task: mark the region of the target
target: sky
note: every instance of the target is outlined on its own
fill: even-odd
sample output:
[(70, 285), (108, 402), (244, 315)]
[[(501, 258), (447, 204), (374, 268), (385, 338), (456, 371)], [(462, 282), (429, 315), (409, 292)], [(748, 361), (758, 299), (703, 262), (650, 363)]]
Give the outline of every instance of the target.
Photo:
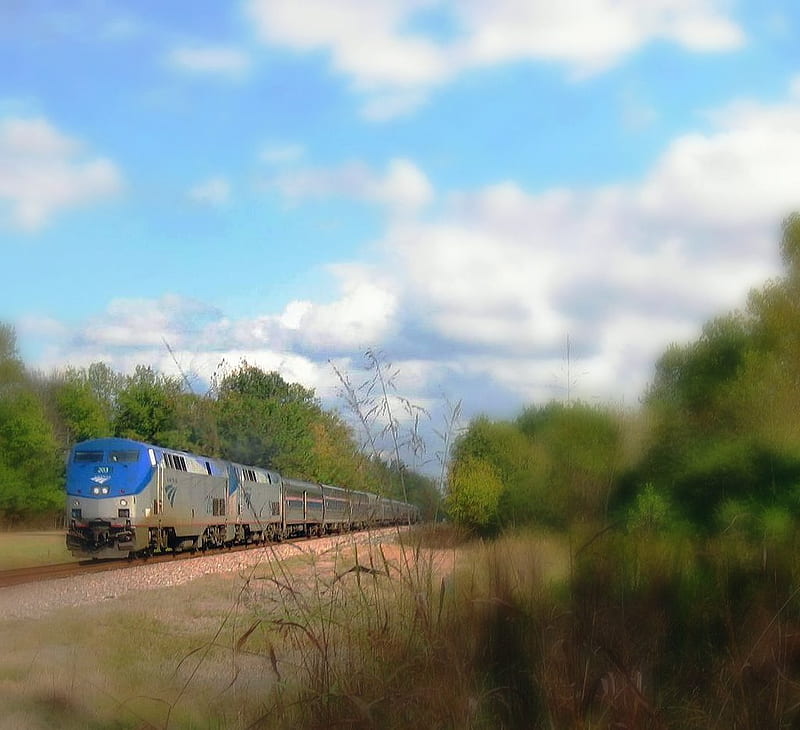
[(636, 407), (666, 346), (696, 339), (705, 321), (746, 304), (747, 292), (780, 274), (780, 222), (800, 205), (800, 7), (792, 0), (247, 0), (223, 3), (170, 0), (0, 0), (0, 320), (13, 324), (25, 363), (45, 372), (103, 361), (125, 373), (144, 363), (171, 375), (185, 374), (202, 391), (213, 374), (246, 361), (314, 389), (324, 403), (336, 406), (340, 387), (334, 368), (360, 383), (368, 349), (397, 371), (396, 390), (440, 419), (448, 403), (461, 402), (465, 419), (480, 412), (503, 418), (555, 398)]

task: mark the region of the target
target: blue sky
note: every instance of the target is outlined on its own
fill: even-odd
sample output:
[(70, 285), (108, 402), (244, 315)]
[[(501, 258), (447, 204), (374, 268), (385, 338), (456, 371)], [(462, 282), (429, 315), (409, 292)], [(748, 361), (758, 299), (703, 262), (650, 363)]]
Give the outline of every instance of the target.
[(381, 349), (399, 370), (401, 393), (436, 412), (444, 397), (463, 400), (465, 413), (509, 414), (529, 403), (569, 397), (634, 405), (652, 374), (654, 359), (672, 342), (690, 341), (709, 317), (743, 305), (749, 289), (780, 272), (776, 245), (781, 218), (800, 205), (800, 12), (791, 0), (753, 3), (730, 0), (305, 0), (247, 0), (229, 3), (33, 0), (0, 3), (0, 318), (15, 325), (22, 354), (30, 365), (46, 371), (103, 360), (126, 372), (141, 362), (175, 374), (166, 340), (183, 368), (203, 383), (223, 360), (235, 364), (243, 358), (311, 387), (332, 404), (338, 387), (331, 361), (359, 380), (365, 348)]

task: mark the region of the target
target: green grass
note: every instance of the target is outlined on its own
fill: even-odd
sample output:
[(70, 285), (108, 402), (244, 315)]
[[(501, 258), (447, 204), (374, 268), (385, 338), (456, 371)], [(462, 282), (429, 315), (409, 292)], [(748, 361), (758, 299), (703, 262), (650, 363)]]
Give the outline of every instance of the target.
[(54, 564), (75, 560), (65, 546), (65, 534), (63, 530), (56, 531), (32, 531), (28, 532), (4, 531), (0, 532), (0, 570), (29, 567), (39, 565)]

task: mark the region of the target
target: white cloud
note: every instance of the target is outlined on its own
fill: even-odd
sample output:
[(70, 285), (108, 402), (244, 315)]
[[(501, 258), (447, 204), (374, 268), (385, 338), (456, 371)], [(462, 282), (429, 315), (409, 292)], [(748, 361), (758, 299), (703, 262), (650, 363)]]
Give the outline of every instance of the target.
[[(777, 240), (781, 215), (800, 206), (800, 180), (792, 161), (800, 160), (800, 100), (790, 96), (773, 106), (738, 103), (710, 114), (714, 129), (675, 138), (641, 181), (579, 190), (560, 189), (533, 194), (512, 181), (438, 197), (445, 202), (432, 213), (391, 217), (377, 248), (385, 258), (371, 266), (351, 264), (332, 267), (339, 288), (328, 299), (291, 301), (279, 312), (231, 321), (193, 301), (171, 299), (117, 302), (87, 327), (76, 347), (126, 360), (139, 350), (160, 353), (163, 337), (188, 359), (191, 353), (207, 367), (238, 354), (333, 395), (327, 360), (335, 356), (352, 365), (365, 346), (386, 351), (404, 376), (402, 393), (424, 400), (436, 396), (443, 381), (462, 391), (467, 409), (566, 396), (619, 401), (634, 404), (651, 374), (652, 362), (672, 342), (693, 339), (706, 319), (743, 305), (747, 291), (780, 271)], [(380, 174), (356, 165), (329, 171), (308, 171), (284, 185), (295, 196), (347, 194), (418, 211), (435, 194), (423, 172), (408, 160), (395, 162)], [(567, 336), (572, 344), (568, 373), (565, 346)]]
[(660, 38), (668, 39), (692, 50), (703, 51), (722, 50), (737, 47), (743, 40), (742, 31), (723, 15), (724, 3), (705, 0), (651, 0), (645, 3), (638, 0), (565, 0), (556, 4), (545, 0), (522, 3), (511, 0), (501, 0), (490, 5), (479, 0), (468, 0), (458, 5), (459, 16), (467, 31), (467, 56), (472, 63), (486, 64), (524, 58), (563, 62), (579, 73), (592, 73), (607, 68), (648, 42)]
[[(576, 75), (594, 74), (620, 62), (622, 58), (654, 40), (666, 39), (694, 52), (723, 51), (738, 47), (745, 41), (742, 29), (726, 14), (727, 0), (553, 0), (495, 0), (490, 3), (483, 0), (376, 0), (366, 3), (355, 0), (309, 0), (299, 5), (280, 0), (249, 0), (247, 7), (264, 42), (304, 51), (327, 50), (333, 69), (351, 78), (354, 88), (366, 97), (362, 112), (367, 119), (381, 120), (408, 113), (421, 104), (431, 89), (468, 69), (523, 60), (559, 62)], [(411, 32), (414, 20), (433, 7), (448, 16), (457, 32), (444, 40), (419, 29)]]
[(168, 61), (172, 67), (181, 70), (196, 73), (214, 74), (235, 77), (242, 76), (250, 69), (250, 57), (239, 49), (223, 46), (203, 46), (195, 45), (175, 48), (168, 55)]
[(392, 225), (383, 242), (404, 320), (396, 329), (404, 342), (425, 339), (439, 356), (457, 360), (470, 373), (506, 387), (526, 399), (554, 396), (564, 339), (569, 335), (573, 343), (574, 373), (580, 373), (573, 396), (636, 399), (650, 375), (653, 360), (672, 341), (685, 341), (697, 335), (702, 321), (744, 304), (746, 292), (778, 273), (777, 230), (781, 217), (800, 206), (800, 105), (791, 99), (771, 106), (739, 103), (714, 112), (715, 131), (676, 138), (641, 182), (582, 191), (556, 190), (530, 195), (512, 181), (449, 197), (449, 206), (439, 220)]
[(382, 175), (377, 174), (361, 163), (349, 163), (334, 169), (302, 169), (277, 175), (270, 184), (290, 199), (341, 197), (349, 198), (382, 204), (395, 213), (407, 215), (419, 211), (433, 201), (433, 187), (423, 172), (411, 160), (395, 159), (389, 162), (386, 172)]
[(212, 177), (192, 187), (188, 192), (188, 197), (193, 201), (202, 204), (214, 207), (221, 207), (228, 203), (230, 199), (230, 184), (226, 178), (222, 177)]
[(107, 350), (115, 348), (135, 348), (153, 346), (164, 346), (165, 339), (171, 346), (179, 347), (196, 335), (207, 320), (218, 319), (218, 312), (202, 302), (173, 294), (166, 294), (158, 299), (115, 299), (110, 302), (106, 311), (100, 316), (92, 320), (76, 334), (76, 340), (82, 346)]
[[(283, 323), (295, 318), (293, 329), (298, 333), (299, 343), (318, 352), (332, 352), (362, 350), (388, 338), (395, 319), (397, 304), (396, 298), (385, 278), (364, 267), (353, 265), (337, 265), (331, 272), (339, 278), (341, 294), (337, 301), (319, 305), (291, 303), (283, 315)], [(303, 306), (303, 312), (297, 311)]]
[(377, 199), (389, 207), (403, 211), (412, 212), (422, 209), (432, 202), (434, 195), (433, 188), (424, 173), (415, 165), (408, 160), (394, 159), (389, 164), (386, 176), (380, 180), (376, 181), (374, 194)]
[(330, 50), (334, 68), (355, 78), (362, 87), (374, 87), (387, 83), (401, 86), (428, 82), (447, 75), (447, 63), (443, 50), (425, 38), (404, 35), (397, 30), (415, 10), (425, 5), (424, 0), (382, 0), (366, 3), (355, 0), (342, 0), (334, 4), (323, 0), (309, 0), (301, 5), (273, 0), (252, 0), (247, 6), (263, 40), (305, 50), (324, 48)]
[(87, 158), (79, 141), (65, 135), (44, 119), (7, 118), (0, 121), (0, 201), (6, 202), (10, 209), (10, 221), (13, 226), (29, 232), (43, 228), (58, 211), (89, 204), (116, 194), (122, 189), (122, 178), (116, 166), (107, 158)]
[(24, 337), (44, 337), (54, 340), (61, 340), (68, 334), (69, 330), (67, 326), (62, 322), (52, 317), (48, 317), (39, 315), (30, 314), (21, 317), (17, 320), (15, 328), (20, 335)]
[(763, 225), (780, 218), (797, 206), (800, 187), (800, 106), (796, 97), (785, 103), (768, 106), (743, 102), (732, 104), (709, 115), (718, 127), (712, 134), (687, 134), (674, 141), (661, 158), (641, 190), (641, 204), (655, 215), (673, 216), (679, 209), (684, 217), (696, 223), (733, 226), (751, 223)]
[(203, 330), (203, 341), (213, 348), (258, 347), (281, 351), (300, 350), (306, 352), (324, 353), (327, 358), (330, 354), (363, 349), (388, 338), (395, 321), (397, 302), (389, 278), (384, 274), (368, 267), (354, 264), (340, 264), (329, 267), (338, 284), (338, 296), (329, 302), (313, 302), (309, 300), (293, 300), (286, 305), (282, 313), (266, 315), (234, 321), (214, 320)]

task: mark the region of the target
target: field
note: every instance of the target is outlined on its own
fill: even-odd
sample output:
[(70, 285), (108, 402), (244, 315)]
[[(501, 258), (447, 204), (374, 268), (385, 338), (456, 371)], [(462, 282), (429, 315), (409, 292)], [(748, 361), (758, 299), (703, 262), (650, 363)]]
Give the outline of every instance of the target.
[(0, 728), (186, 728), (274, 727), (276, 702), (286, 718), (293, 714), (288, 695), (302, 691), (303, 674), (318, 646), (329, 654), (356, 647), (344, 637), (325, 636), (324, 619), (343, 611), (357, 623), (366, 617), (354, 615), (371, 605), (372, 617), (378, 617), (376, 601), (385, 606), (404, 595), (411, 562), (430, 577), (450, 575), (456, 555), (452, 550), (427, 550), (413, 555), (391, 544), (369, 548), (350, 546), (322, 556), (304, 555), (277, 563), (268, 559), (249, 574), (227, 573), (208, 576), (179, 587), (148, 590), (78, 608), (63, 608), (41, 619), (0, 621)]
[(251, 611), (243, 601), (237, 576), (209, 576), (183, 588), (151, 590), (134, 598), (100, 603), (88, 608), (66, 608), (42, 619), (1, 623), (0, 704), (6, 709), (0, 716), (0, 728), (138, 728), (165, 727), (168, 719), (173, 727), (223, 727), (222, 720), (233, 719), (219, 708), (226, 698), (257, 706), (266, 675), (263, 658), (245, 648), (233, 653), (236, 632), (241, 633)]
[(795, 541), (754, 543), (734, 534), (715, 539), (645, 532), (577, 531), (568, 536), (530, 533), (509, 534), (492, 541), (463, 541), (457, 534), (417, 532), (369, 547), (349, 542), (319, 554), (298, 553), (284, 560), (266, 558), (253, 569), (206, 576), (180, 587), (147, 589), (79, 608), (62, 608), (40, 619), (0, 620), (0, 730), (7, 728), (275, 728), (442, 728), (486, 730), (497, 728), (770, 728), (797, 727), (800, 718), (800, 594)]
[(26, 532), (0, 531), (0, 570), (29, 567), (37, 565), (54, 564), (75, 560), (65, 546), (65, 534), (63, 530), (57, 531), (32, 531)]

